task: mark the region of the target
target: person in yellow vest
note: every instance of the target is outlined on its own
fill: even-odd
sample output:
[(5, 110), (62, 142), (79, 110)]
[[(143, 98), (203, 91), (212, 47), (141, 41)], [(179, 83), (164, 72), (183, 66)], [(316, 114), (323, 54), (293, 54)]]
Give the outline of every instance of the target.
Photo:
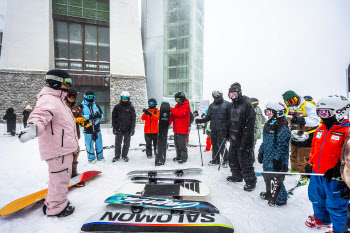
[[(292, 133), (291, 146), (290, 162), (291, 166), (291, 171), (294, 172), (305, 173), (305, 168), (308, 163), (310, 155), (313, 136), (316, 129), (320, 123), (320, 119), (316, 112), (316, 104), (312, 101), (307, 101), (302, 97), (298, 95), (293, 91), (289, 90), (282, 95), (285, 103), (287, 106), (287, 112), (286, 112)], [(308, 178), (302, 176), (297, 185), (303, 185), (308, 183)]]

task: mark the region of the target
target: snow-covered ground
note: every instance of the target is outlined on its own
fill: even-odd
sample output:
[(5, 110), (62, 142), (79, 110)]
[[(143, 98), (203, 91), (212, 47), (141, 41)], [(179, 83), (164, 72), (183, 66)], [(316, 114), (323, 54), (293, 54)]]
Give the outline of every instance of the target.
[[(84, 188), (71, 188), (68, 195), (69, 199), (76, 208), (75, 213), (67, 218), (48, 218), (42, 212), (42, 201), (8, 216), (0, 217), (0, 233), (21, 232), (29, 233), (33, 232), (68, 233), (79, 232), (82, 225), (93, 214), (107, 210), (120, 210), (119, 206), (108, 205), (104, 203), (105, 199), (117, 193), (119, 186), (131, 181), (126, 175), (129, 171), (143, 169), (154, 169), (154, 159), (147, 159), (145, 153), (139, 150), (129, 150), (129, 163), (121, 162), (111, 163), (114, 156), (114, 149), (108, 149), (104, 151), (105, 162), (98, 162), (94, 165), (88, 164), (86, 152), (80, 152), (78, 168), (79, 173), (90, 170), (98, 170), (103, 171), (99, 176), (89, 181)], [(259, 193), (265, 190), (265, 185), (262, 177), (258, 177), (257, 188), (252, 192), (247, 192), (243, 190), (244, 183), (233, 184), (226, 181), (226, 177), (231, 174), (229, 168), (222, 168), (219, 172), (216, 167), (209, 167), (207, 164), (211, 158), (211, 152), (203, 152), (204, 165), (202, 174), (185, 177), (198, 179), (210, 186), (211, 190), (211, 195), (205, 198), (199, 199), (212, 203), (219, 209), (221, 214), (230, 219), (237, 233), (273, 233), (277, 232), (290, 233), (314, 233), (323, 231), (309, 229), (304, 223), (308, 215), (313, 214), (312, 207), (307, 195), (307, 187), (301, 187), (295, 190), (294, 195), (289, 198), (287, 206), (279, 207), (271, 207), (259, 197)], [(0, 127), (0, 146), (1, 150), (0, 161), (0, 208), (12, 201), (43, 189), (47, 188), (48, 177), (46, 162), (40, 160), (37, 139), (28, 142), (24, 144), (20, 143), (16, 137), (4, 135), (7, 126), (3, 123)], [(168, 151), (166, 164), (158, 169), (201, 167), (199, 147), (189, 148), (189, 158), (187, 163), (181, 165), (173, 162), (172, 158), (176, 156), (174, 150)], [(131, 148), (138, 148), (138, 143), (144, 143), (143, 125), (137, 125), (136, 132), (131, 141)], [(105, 146), (114, 144), (114, 136), (111, 129), (104, 125), (102, 126), (103, 142)], [(286, 188), (289, 189), (295, 186), (298, 176), (287, 176), (285, 182)], [(190, 136), (190, 144), (198, 144), (198, 133), (194, 126)], [(170, 213), (162, 210), (145, 210), (150, 213), (159, 212)], [(262, 171), (261, 165), (255, 162), (256, 171)], [(201, 134), (201, 143), (205, 144), (206, 135)], [(80, 138), (80, 147), (84, 148), (84, 139)], [(128, 207), (121, 210), (131, 212)], [(19, 124), (16, 130), (19, 131)]]

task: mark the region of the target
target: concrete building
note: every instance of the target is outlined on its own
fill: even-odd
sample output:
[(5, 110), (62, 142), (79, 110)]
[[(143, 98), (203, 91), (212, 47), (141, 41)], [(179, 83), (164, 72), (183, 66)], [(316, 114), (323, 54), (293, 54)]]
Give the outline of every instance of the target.
[(159, 102), (165, 98), (173, 98), (175, 93), (181, 91), (185, 92), (187, 98), (191, 100), (202, 100), (203, 80), (203, 34), (204, 0), (142, 0), (142, 35), (145, 57), (147, 82), (148, 96), (156, 98)]
[(96, 97), (96, 101), (100, 106), (105, 115), (101, 122), (110, 122), (111, 112), (115, 104), (119, 103), (121, 91), (128, 90), (131, 94), (131, 100), (134, 105), (139, 117), (147, 103), (146, 81), (137, 0), (33, 0), (29, 1), (17, 0), (9, 0), (6, 5), (0, 63), (0, 115), (3, 115), (8, 107), (14, 107), (19, 117), (27, 104), (35, 104), (37, 93), (45, 86), (44, 75), (50, 69), (57, 68), (67, 70), (73, 80), (73, 85), (80, 93), (76, 102), (80, 103), (83, 99), (83, 93), (87, 90), (94, 90)]

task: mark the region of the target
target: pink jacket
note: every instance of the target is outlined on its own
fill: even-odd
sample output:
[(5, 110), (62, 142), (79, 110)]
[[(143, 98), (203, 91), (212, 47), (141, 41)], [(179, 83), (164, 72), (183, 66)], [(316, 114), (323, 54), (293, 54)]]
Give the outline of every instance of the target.
[(76, 151), (78, 147), (78, 143), (75, 119), (71, 111), (64, 101), (66, 93), (60, 90), (56, 90), (45, 86), (37, 96), (38, 101), (28, 120), (28, 123), (34, 123), (37, 128), (37, 137), (38, 137), (41, 160), (47, 160), (67, 154)]

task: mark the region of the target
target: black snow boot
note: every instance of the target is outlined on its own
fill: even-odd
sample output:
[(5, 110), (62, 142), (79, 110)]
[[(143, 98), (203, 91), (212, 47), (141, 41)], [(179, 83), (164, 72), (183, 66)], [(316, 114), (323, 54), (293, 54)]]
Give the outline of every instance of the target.
[(261, 198), (265, 200), (268, 200), (270, 198), (268, 194), (265, 192), (261, 192), (260, 195)]
[(227, 179), (227, 181), (232, 182), (242, 182), (243, 180), (243, 178), (234, 177), (232, 176), (228, 176)]
[(253, 191), (256, 186), (256, 183), (246, 183), (244, 187), (245, 192), (246, 191), (250, 191), (249, 192)]
[(126, 157), (122, 159), (126, 162), (130, 161), (129, 160), (129, 159), (130, 158)]
[(282, 206), (287, 204), (287, 201), (286, 201), (282, 203), (275, 202), (271, 201), (268, 201), (268, 204), (272, 207), (278, 206)]
[[(55, 215), (47, 215), (49, 217), (66, 217), (70, 215), (75, 211), (75, 207), (70, 205), (70, 202), (68, 202), (66, 207), (59, 213)], [(46, 216), (46, 213), (47, 207), (44, 203), (43, 210), (43, 211)]]
[(180, 164), (182, 164), (186, 162), (185, 160), (179, 159), (177, 162)]
[(116, 156), (115, 156), (112, 161), (113, 162), (115, 162), (119, 160), (121, 158)]
[(209, 161), (208, 165), (211, 166), (219, 165), (220, 163), (214, 160), (210, 160), (212, 161)]
[(173, 159), (174, 162), (177, 162), (182, 159), (176, 157), (174, 158)]

